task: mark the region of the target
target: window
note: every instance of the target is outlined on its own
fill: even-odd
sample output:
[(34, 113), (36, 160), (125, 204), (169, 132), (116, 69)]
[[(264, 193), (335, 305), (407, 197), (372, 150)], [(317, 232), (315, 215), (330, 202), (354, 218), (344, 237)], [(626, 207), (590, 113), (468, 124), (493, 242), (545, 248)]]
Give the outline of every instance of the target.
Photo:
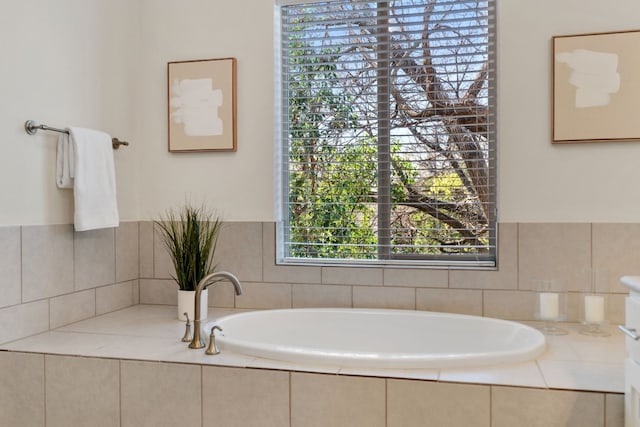
[(281, 210), (278, 225), (278, 254), (280, 262), (360, 263), (494, 266), (496, 257), (495, 118), (494, 1), (430, 0), (363, 1), (343, 0), (291, 4), (292, 0), (278, 7), (280, 25), (278, 130), (281, 150)]

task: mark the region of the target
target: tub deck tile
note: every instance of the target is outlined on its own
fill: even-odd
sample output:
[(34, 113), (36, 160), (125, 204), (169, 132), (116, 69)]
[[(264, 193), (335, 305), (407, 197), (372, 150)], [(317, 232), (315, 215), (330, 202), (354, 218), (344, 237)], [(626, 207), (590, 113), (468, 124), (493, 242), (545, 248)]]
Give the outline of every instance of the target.
[(624, 391), (625, 382), (624, 377), (624, 368), (623, 364), (611, 363), (577, 362), (543, 360), (538, 363), (549, 387), (561, 389), (593, 391), (612, 392), (620, 393)]
[[(158, 306), (138, 305), (19, 340), (0, 345), (0, 350), (22, 352), (166, 362), (206, 365), (212, 365), (361, 376), (414, 379), (433, 381), (576, 390), (583, 390), (620, 393), (624, 392), (624, 360), (626, 356), (623, 336), (611, 327), (611, 337), (601, 338), (586, 337), (578, 333), (580, 325), (566, 325), (569, 335), (547, 338), (547, 351), (535, 361), (525, 363), (473, 368), (421, 369), (365, 369), (336, 366), (307, 365), (252, 357), (225, 351), (216, 356), (206, 356), (203, 350), (191, 350), (179, 340), (184, 332), (184, 323), (176, 319), (175, 306)], [(210, 309), (210, 317), (215, 318), (235, 312), (226, 309)]]
[(436, 381), (440, 378), (440, 369), (368, 369), (360, 368), (344, 367), (339, 370), (339, 374), (343, 375), (368, 376), (388, 378), (425, 380)]
[(520, 386), (525, 387), (546, 388), (545, 380), (535, 361), (523, 363), (495, 366), (473, 368), (451, 369), (442, 369), (440, 372), (439, 380), (449, 382), (500, 385)]

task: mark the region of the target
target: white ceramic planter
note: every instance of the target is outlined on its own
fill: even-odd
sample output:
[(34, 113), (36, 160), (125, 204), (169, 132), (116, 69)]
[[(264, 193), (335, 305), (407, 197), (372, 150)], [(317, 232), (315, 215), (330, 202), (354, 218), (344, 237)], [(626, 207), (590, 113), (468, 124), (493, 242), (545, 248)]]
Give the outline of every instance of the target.
[[(190, 320), (194, 320), (195, 316), (194, 312), (195, 308), (195, 291), (190, 291), (178, 290), (178, 319), (183, 321), (187, 320), (184, 313), (187, 312)], [(208, 289), (204, 289), (201, 293), (200, 316), (200, 320), (204, 320), (207, 319), (208, 311)]]

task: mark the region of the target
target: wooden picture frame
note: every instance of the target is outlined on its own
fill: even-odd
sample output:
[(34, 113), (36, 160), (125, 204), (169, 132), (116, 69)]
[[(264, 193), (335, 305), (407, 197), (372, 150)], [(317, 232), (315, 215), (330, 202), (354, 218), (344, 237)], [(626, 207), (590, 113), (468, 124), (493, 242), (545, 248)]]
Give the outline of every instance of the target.
[(168, 152), (232, 151), (236, 151), (236, 58), (231, 58), (212, 59), (169, 62), (167, 67), (168, 85)]
[(637, 112), (638, 99), (640, 99), (640, 55), (638, 49), (640, 45), (640, 30), (560, 36), (553, 37), (553, 88), (552, 137), (553, 143), (565, 143), (607, 141), (624, 141), (640, 139), (640, 118)]

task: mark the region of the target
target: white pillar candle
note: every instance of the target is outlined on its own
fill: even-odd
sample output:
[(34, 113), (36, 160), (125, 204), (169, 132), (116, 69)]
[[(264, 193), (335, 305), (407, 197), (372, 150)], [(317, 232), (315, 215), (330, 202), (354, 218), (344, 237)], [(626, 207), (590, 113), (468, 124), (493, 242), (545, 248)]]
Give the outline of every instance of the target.
[(584, 302), (585, 304), (585, 323), (600, 323), (604, 321), (604, 297), (595, 295), (587, 295)]
[(557, 320), (559, 313), (559, 295), (556, 293), (545, 292), (539, 294), (539, 314), (541, 320)]

